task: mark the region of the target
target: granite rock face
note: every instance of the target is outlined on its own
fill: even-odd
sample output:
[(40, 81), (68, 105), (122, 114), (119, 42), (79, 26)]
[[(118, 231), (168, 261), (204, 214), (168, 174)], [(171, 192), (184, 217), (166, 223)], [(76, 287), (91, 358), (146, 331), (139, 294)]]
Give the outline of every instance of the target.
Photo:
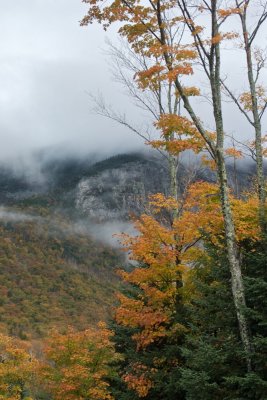
[(168, 186), (168, 177), (166, 169), (160, 160), (145, 160), (140, 158), (134, 161), (124, 162), (112, 168), (112, 164), (105, 169), (100, 170), (93, 175), (82, 179), (77, 186), (75, 203), (77, 210), (81, 212), (88, 217), (101, 221), (126, 220), (129, 218), (129, 214), (140, 214), (145, 211), (145, 204), (149, 195), (161, 191), (166, 191)]

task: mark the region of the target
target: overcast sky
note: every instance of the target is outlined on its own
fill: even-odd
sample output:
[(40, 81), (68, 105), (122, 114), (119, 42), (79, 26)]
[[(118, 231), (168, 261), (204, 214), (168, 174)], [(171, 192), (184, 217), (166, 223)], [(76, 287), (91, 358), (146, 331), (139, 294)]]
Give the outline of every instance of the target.
[[(102, 150), (118, 152), (141, 145), (141, 141), (126, 132), (123, 128), (92, 114), (90, 102), (87, 92), (96, 93), (101, 90), (109, 102), (116, 101), (122, 105), (120, 88), (112, 82), (107, 63), (107, 58), (104, 53), (106, 35), (99, 26), (80, 27), (79, 22), (86, 12), (86, 6), (79, 0), (0, 0), (0, 88), (0, 134), (1, 138), (0, 155), (1, 159), (20, 156), (33, 149), (50, 146), (63, 147), (88, 152)], [(109, 36), (116, 37), (110, 30)]]
[[(141, 146), (141, 141), (122, 127), (94, 115), (90, 112), (91, 106), (87, 92), (96, 93), (101, 90), (108, 102), (123, 112), (130, 112), (132, 119), (142, 121), (142, 115), (133, 110), (129, 102), (122, 94), (122, 88), (113, 83), (108, 64), (108, 57), (104, 53), (106, 36), (116, 41), (115, 31), (111, 29), (105, 34), (100, 26), (79, 27), (79, 23), (88, 8), (79, 0), (0, 0), (0, 134), (1, 138), (0, 159), (17, 158), (35, 149), (54, 146), (58, 149), (70, 149), (74, 151), (89, 152), (102, 151), (118, 153), (126, 150), (134, 150)], [(247, 129), (236, 111), (226, 107), (228, 131), (239, 130), (241, 137)], [(237, 82), (245, 79), (245, 70), (238, 70), (233, 79)], [(229, 58), (229, 66), (233, 71), (234, 61)], [(261, 37), (266, 42), (266, 32)], [(204, 106), (200, 103), (199, 108), (204, 110)]]

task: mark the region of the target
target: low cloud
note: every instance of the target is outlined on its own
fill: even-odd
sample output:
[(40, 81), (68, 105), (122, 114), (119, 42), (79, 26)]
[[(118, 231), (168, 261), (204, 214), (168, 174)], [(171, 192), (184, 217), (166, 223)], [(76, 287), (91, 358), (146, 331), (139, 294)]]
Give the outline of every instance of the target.
[(77, 221), (70, 225), (70, 232), (75, 234), (82, 235), (87, 235), (93, 238), (99, 242), (106, 244), (114, 248), (122, 248), (118, 235), (124, 233), (135, 236), (137, 233), (132, 223), (124, 221), (115, 221), (96, 223), (89, 220), (84, 221)]
[(31, 215), (26, 213), (24, 213), (17, 211), (12, 211), (6, 207), (0, 206), (0, 220), (4, 222), (13, 222), (13, 223), (18, 222), (22, 222), (33, 221), (40, 222), (44, 219), (42, 217), (38, 216)]

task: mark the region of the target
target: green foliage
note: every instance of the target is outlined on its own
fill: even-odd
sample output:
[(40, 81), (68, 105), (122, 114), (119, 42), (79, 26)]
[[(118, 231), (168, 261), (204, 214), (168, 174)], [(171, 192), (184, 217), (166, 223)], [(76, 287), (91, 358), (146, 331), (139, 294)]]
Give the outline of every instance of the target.
[(186, 400), (243, 400), (247, 399), (262, 400), (266, 398), (267, 381), (266, 354), (266, 266), (266, 248), (265, 241), (257, 243), (243, 243), (242, 254), (246, 286), (247, 308), (246, 312), (250, 321), (251, 331), (255, 351), (253, 355), (253, 372), (247, 374), (244, 354), (241, 345), (231, 292), (229, 271), (225, 254), (210, 245), (207, 249), (209, 256), (203, 257), (192, 272), (195, 289), (195, 294), (189, 306), (191, 334), (186, 337), (186, 344), (183, 348), (183, 352), (186, 362), (186, 367), (182, 369), (182, 378), (181, 382), (187, 394)]

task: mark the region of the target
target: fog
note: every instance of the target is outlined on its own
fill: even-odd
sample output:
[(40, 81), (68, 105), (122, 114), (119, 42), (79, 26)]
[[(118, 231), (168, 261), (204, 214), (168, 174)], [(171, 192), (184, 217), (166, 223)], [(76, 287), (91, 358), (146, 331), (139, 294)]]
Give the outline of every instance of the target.
[(106, 244), (115, 248), (121, 248), (122, 246), (120, 236), (123, 233), (134, 236), (138, 233), (131, 222), (123, 221), (110, 221), (98, 223), (89, 220), (83, 221), (79, 220), (73, 223), (70, 227), (70, 232), (80, 235), (88, 235), (98, 241)]
[[(0, 80), (1, 84), (0, 101), (0, 162), (9, 164), (18, 170), (24, 169), (39, 170), (35, 155), (41, 149), (63, 156), (83, 156), (98, 153), (103, 159), (109, 155), (138, 150), (144, 147), (142, 139), (132, 133), (125, 127), (92, 112), (93, 105), (88, 93), (97, 94), (102, 93), (107, 102), (121, 114), (125, 114), (134, 125), (146, 125), (147, 117), (144, 112), (134, 106), (122, 87), (115, 82), (110, 70), (109, 59), (105, 42), (107, 38), (118, 45), (118, 40), (115, 27), (110, 28), (106, 33), (96, 24), (81, 28), (79, 22), (85, 14), (88, 6), (80, 0), (9, 0), (1, 3), (0, 26), (1, 43), (0, 60)], [(228, 134), (235, 133), (242, 141), (252, 136), (252, 130), (231, 104), (224, 102), (225, 128)], [(228, 49), (229, 55), (223, 63), (234, 89), (246, 87), (246, 80), (244, 62), (240, 64), (240, 49), (233, 52)], [(195, 103), (200, 118), (204, 121), (207, 128), (214, 129), (210, 112), (210, 106), (204, 98), (198, 98)], [(195, 81), (203, 87), (202, 77), (196, 74)], [(259, 40), (266, 42), (266, 32), (262, 31)], [(266, 117), (263, 121), (263, 132), (266, 126)], [(262, 78), (267, 79), (266, 70)]]
[[(141, 141), (136, 137), (129, 134), (125, 141), (125, 130), (114, 123), (105, 121), (90, 112), (92, 106), (87, 92), (95, 93), (101, 88), (112, 102), (123, 103), (118, 87), (111, 81), (106, 58), (103, 51), (105, 44), (105, 35), (100, 27), (80, 28), (79, 23), (87, 8), (78, 0), (46, 0), (10, 0), (6, 2), (1, 1), (0, 34), (2, 38), (0, 56), (0, 80), (1, 84), (0, 103), (0, 157), (2, 161), (28, 158), (32, 152), (41, 148), (56, 147), (62, 152), (80, 154), (103, 151), (114, 153), (141, 146)], [(113, 37), (112, 30), (108, 34)]]
[(23, 222), (32, 221), (41, 222), (43, 219), (40, 217), (35, 215), (31, 215), (26, 213), (24, 213), (17, 211), (12, 210), (12, 211), (6, 207), (0, 206), (0, 221), (7, 222)]
[(87, 237), (114, 248), (121, 249), (122, 247), (121, 241), (119, 236), (123, 233), (134, 236), (138, 233), (131, 222), (123, 221), (110, 221), (98, 223), (91, 221), (88, 219), (81, 220), (79, 219), (66, 223), (62, 226), (57, 222), (55, 218), (43, 217), (22, 212), (9, 209), (8, 207), (0, 206), (0, 222), (6, 223), (35, 222), (39, 228), (44, 224), (48, 224), (53, 230), (51, 228), (51, 237), (54, 237), (55, 233), (54, 229), (58, 232), (60, 231), (62, 235), (66, 237), (71, 236), (89, 236)]

